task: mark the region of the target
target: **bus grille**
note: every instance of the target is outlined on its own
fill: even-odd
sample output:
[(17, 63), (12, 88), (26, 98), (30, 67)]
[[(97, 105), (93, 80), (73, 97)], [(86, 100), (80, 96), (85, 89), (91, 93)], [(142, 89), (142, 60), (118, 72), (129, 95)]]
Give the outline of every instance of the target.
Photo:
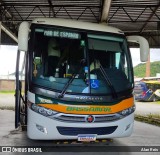
[(76, 136), (80, 134), (91, 134), (104, 135), (111, 134), (116, 130), (118, 126), (103, 127), (89, 128), (83, 128), (67, 127), (62, 127), (58, 126), (57, 128), (58, 132), (62, 135), (71, 136)]
[(85, 120), (86, 119), (82, 116), (83, 117), (77, 116), (73, 116), (65, 115), (61, 115), (58, 117), (56, 118), (62, 121), (66, 121), (77, 122), (84, 122)]
[[(89, 115), (80, 115), (82, 116), (76, 115), (66, 115), (62, 114), (56, 117), (53, 118), (57, 118), (55, 119), (66, 122), (87, 122), (86, 119), (86, 117)], [(94, 122), (100, 122), (100, 123), (104, 122), (108, 122), (117, 120), (121, 118), (122, 118), (122, 116), (118, 114), (115, 114), (111, 115), (94, 115)]]

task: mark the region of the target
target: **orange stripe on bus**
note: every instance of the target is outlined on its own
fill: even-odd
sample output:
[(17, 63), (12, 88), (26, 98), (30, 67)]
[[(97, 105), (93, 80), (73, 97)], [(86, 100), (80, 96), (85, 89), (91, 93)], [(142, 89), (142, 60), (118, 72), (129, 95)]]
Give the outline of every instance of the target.
[(109, 114), (119, 112), (123, 110), (133, 106), (134, 104), (134, 100), (132, 96), (131, 98), (127, 99), (124, 100), (114, 105), (107, 106), (89, 105), (68, 105), (62, 104), (64, 105), (60, 104), (39, 104), (37, 105), (42, 106), (44, 107), (58, 112), (70, 114)]

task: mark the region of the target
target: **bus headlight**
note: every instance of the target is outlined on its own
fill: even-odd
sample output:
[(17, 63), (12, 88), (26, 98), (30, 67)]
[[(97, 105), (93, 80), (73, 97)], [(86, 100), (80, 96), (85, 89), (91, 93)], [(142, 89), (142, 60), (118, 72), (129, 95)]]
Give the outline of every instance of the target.
[(42, 115), (47, 116), (51, 116), (57, 114), (57, 112), (50, 109), (45, 108), (41, 106), (39, 106), (35, 104), (30, 103), (32, 104), (29, 106), (33, 111), (34, 111)]
[(54, 111), (50, 110), (51, 109), (46, 109), (47, 114), (50, 116), (55, 114)]
[(44, 108), (43, 107), (39, 107), (38, 110), (39, 113), (41, 114), (45, 113)]
[(129, 111), (130, 110), (126, 109), (122, 111), (121, 114), (123, 115), (127, 115)]
[(118, 113), (124, 116), (126, 116), (134, 112), (135, 110), (135, 105), (133, 105), (133, 106)]

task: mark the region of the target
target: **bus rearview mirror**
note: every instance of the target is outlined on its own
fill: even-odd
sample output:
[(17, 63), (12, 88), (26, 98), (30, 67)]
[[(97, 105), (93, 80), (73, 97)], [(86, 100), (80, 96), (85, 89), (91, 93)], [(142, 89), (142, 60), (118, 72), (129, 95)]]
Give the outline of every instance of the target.
[(18, 50), (23, 51), (27, 51), (28, 49), (28, 41), (29, 27), (29, 23), (27, 22), (22, 22), (19, 27), (18, 36)]
[(140, 45), (140, 59), (142, 62), (146, 62), (148, 59), (149, 50), (149, 46), (148, 42), (144, 37), (140, 36), (127, 36), (127, 38), (128, 42), (132, 42), (137, 43)]

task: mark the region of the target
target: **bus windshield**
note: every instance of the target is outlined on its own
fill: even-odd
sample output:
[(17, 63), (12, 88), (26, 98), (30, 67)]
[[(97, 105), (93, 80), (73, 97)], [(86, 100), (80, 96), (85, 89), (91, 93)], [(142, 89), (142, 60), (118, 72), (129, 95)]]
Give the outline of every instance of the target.
[[(62, 93), (75, 93), (80, 94), (84, 93), (88, 94), (112, 94), (114, 89), (115, 93), (126, 91), (133, 88), (133, 83), (132, 64), (129, 51), (127, 46), (127, 42), (124, 37), (116, 36), (109, 34), (104, 34), (92, 32), (82, 32), (70, 29), (58, 28), (34, 27), (32, 34), (35, 37), (31, 40), (32, 44), (30, 51), (32, 59), (30, 66), (32, 74), (32, 82), (38, 87), (43, 87), (43, 88)], [(107, 79), (109, 83), (105, 80)]]

